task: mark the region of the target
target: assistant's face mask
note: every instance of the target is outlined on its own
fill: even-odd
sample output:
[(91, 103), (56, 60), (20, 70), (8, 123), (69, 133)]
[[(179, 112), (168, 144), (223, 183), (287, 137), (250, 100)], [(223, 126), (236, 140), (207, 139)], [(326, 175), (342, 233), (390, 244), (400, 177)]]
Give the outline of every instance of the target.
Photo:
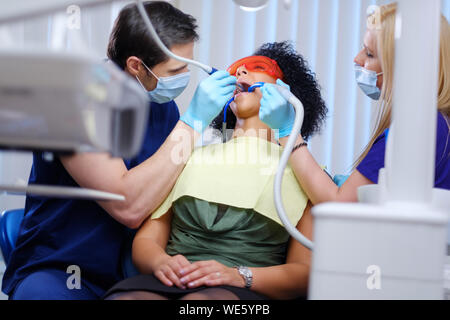
[[(146, 69), (158, 80), (157, 87), (153, 90), (148, 92), (149, 97), (152, 102), (160, 103), (160, 104), (169, 102), (173, 100), (179, 96), (185, 89), (187, 87), (190, 80), (190, 72), (187, 72), (173, 76), (169, 77), (158, 77), (142, 62)], [(140, 81), (136, 75), (136, 78), (143, 88), (145, 88)]]
[(381, 95), (381, 90), (377, 86), (378, 76), (384, 73), (382, 72), (377, 74), (375, 71), (368, 70), (358, 65), (354, 66), (355, 71), (355, 75), (356, 81), (359, 86), (364, 93), (369, 97), (374, 100), (378, 100)]

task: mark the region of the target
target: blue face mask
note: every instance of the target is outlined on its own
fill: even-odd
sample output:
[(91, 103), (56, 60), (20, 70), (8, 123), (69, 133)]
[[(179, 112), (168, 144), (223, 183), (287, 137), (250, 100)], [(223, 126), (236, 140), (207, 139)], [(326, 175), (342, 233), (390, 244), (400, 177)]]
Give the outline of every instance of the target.
[(384, 73), (377, 74), (376, 72), (366, 69), (356, 64), (354, 68), (355, 70), (355, 75), (356, 81), (363, 92), (369, 97), (374, 100), (378, 100), (381, 95), (381, 90), (377, 86), (378, 76)]
[[(190, 80), (190, 72), (187, 72), (173, 76), (169, 77), (163, 77), (159, 78), (143, 63), (147, 70), (158, 80), (157, 87), (153, 90), (148, 92), (149, 97), (151, 101), (161, 104), (169, 102), (173, 100), (179, 96), (185, 89), (187, 87)], [(143, 88), (145, 88), (140, 81), (136, 75), (136, 78)]]

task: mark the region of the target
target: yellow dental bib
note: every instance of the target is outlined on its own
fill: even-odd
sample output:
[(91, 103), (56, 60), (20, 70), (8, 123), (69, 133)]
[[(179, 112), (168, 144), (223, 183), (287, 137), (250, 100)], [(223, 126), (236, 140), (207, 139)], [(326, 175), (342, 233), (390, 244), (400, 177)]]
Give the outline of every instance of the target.
[[(209, 145), (195, 150), (189, 160), (168, 197), (152, 215), (152, 219), (157, 219), (164, 215), (171, 207), (172, 203), (183, 197), (191, 197), (206, 201), (244, 209), (252, 209), (262, 215), (282, 225), (275, 208), (273, 193), (274, 178), (283, 149), (277, 145), (255, 137), (240, 137), (223, 144)], [(294, 226), (300, 221), (308, 199), (299, 185), (290, 166), (288, 166), (284, 173), (282, 188), (283, 203), (289, 219)]]

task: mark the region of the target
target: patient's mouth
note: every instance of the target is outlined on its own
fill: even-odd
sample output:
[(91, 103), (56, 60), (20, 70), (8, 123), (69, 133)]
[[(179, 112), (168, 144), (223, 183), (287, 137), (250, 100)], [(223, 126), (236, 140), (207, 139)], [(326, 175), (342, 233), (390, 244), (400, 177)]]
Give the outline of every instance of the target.
[(251, 85), (249, 82), (243, 81), (238, 81), (236, 85), (236, 91), (235, 89), (234, 96), (236, 97), (241, 94), (244, 93), (248, 93), (248, 89), (249, 89)]

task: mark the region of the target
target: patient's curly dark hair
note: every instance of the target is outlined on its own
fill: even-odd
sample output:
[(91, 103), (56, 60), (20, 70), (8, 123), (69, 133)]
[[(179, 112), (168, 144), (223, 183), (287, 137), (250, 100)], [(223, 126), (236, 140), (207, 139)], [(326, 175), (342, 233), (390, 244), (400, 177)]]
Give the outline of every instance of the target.
[[(328, 110), (324, 101), (321, 95), (320, 88), (315, 78), (315, 74), (311, 72), (304, 58), (296, 52), (291, 42), (286, 41), (282, 42), (268, 43), (261, 46), (254, 54), (268, 57), (276, 61), (283, 72), (284, 76), (284, 82), (289, 85), (292, 93), (303, 103), (305, 113), (303, 126), (301, 132), (304, 139), (307, 140), (315, 133), (319, 132), (326, 116)], [(228, 108), (227, 117), (227, 129), (234, 129), (236, 124), (236, 117), (230, 108)], [(222, 130), (224, 111), (222, 111), (220, 115), (212, 122), (211, 126), (215, 129)]]

